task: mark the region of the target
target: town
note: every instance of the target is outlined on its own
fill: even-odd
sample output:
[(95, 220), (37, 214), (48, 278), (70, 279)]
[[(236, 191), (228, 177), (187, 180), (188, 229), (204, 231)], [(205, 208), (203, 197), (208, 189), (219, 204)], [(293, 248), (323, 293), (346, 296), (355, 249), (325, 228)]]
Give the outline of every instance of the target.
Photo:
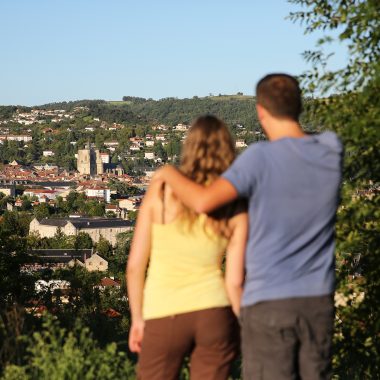
[[(181, 146), (189, 128), (190, 122), (165, 123), (153, 122), (124, 111), (124, 122), (119, 122), (121, 109), (119, 105), (93, 101), (66, 103), (64, 109), (56, 108), (54, 104), (40, 107), (2, 107), (0, 115), (0, 206), (3, 223), (16, 216), (23, 219), (25, 226), (22, 233), (27, 240), (28, 262), (21, 267), (24, 272), (40, 272), (74, 267), (78, 265), (88, 271), (104, 272), (103, 281), (121, 284), (129, 244), (138, 210), (147, 187), (155, 169), (165, 163), (178, 164)], [(236, 148), (239, 152), (245, 148), (252, 138), (261, 138), (263, 133), (248, 129), (241, 123), (236, 122), (232, 130), (236, 139)], [(67, 289), (67, 280), (44, 278), (48, 290)], [(41, 283), (37, 281), (35, 286), (41, 288)]]

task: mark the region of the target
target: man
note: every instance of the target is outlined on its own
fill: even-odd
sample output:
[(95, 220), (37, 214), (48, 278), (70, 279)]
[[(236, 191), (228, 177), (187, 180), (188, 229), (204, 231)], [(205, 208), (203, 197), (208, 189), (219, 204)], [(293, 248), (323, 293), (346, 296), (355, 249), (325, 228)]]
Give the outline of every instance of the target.
[(256, 90), (258, 119), (269, 141), (253, 144), (240, 155), (222, 177), (207, 187), (195, 184), (172, 167), (168, 166), (160, 170), (156, 177), (168, 183), (183, 203), (199, 212), (208, 212), (239, 197), (247, 197), (249, 201), (249, 235), (246, 252), (246, 273), (241, 312), (243, 364), (244, 379), (262, 379), (266, 380), (299, 379), (314, 380), (329, 379), (331, 375), (331, 347), (334, 313), (333, 297), (334, 287), (334, 222), (339, 199), (341, 168), (342, 146), (335, 134), (330, 132), (309, 136), (303, 132), (298, 121), (302, 109), (301, 94), (297, 80), (287, 74), (271, 74), (260, 80)]

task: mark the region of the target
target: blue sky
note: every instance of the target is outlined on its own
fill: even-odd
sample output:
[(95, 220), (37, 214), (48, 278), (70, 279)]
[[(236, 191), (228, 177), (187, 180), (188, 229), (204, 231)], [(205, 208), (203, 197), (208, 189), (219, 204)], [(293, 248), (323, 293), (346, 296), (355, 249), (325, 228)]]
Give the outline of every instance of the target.
[[(0, 0), (0, 28), (1, 44), (0, 67), (0, 104), (34, 105), (63, 100), (90, 99), (120, 100), (123, 95), (159, 98), (172, 96), (180, 98), (213, 94), (231, 94), (241, 91), (247, 94), (253, 94), (254, 85), (260, 77), (269, 72), (280, 71), (298, 75), (308, 67), (300, 55), (304, 50), (313, 48), (317, 36), (304, 36), (302, 27), (284, 19), (295, 6), (284, 0), (134, 0)], [(334, 65), (339, 65), (347, 59), (344, 48), (336, 44), (332, 47), (336, 52)]]

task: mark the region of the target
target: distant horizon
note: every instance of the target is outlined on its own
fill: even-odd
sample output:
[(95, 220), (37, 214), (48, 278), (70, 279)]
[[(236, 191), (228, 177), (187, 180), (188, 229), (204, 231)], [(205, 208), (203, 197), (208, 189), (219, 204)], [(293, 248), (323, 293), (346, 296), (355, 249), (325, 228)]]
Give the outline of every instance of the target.
[[(67, 100), (55, 101), (51, 101), (46, 103), (26, 105), (27, 104), (0, 104), (0, 107), (18, 106), (31, 108), (41, 106), (53, 104), (64, 103), (76, 102), (85, 101), (103, 101), (111, 103), (114, 102), (127, 103), (127, 101), (120, 100), (116, 99), (88, 98), (80, 98), (82, 99)], [(242, 95), (237, 93), (233, 94), (227, 94), (227, 93), (219, 95), (219, 93), (210, 95), (210, 93), (207, 95), (194, 95), (190, 97), (186, 97), (170, 96), (159, 98), (145, 97), (130, 95), (123, 95), (128, 96), (134, 98), (139, 98), (147, 100), (160, 101), (166, 99), (175, 99), (179, 100), (192, 99), (195, 97), (200, 98), (226, 96), (230, 97), (235, 96), (251, 98), (255, 98), (255, 95), (252, 95), (243, 93)]]
[[(270, 0), (258, 3), (247, 0), (239, 0), (233, 4), (226, 0), (179, 2), (164, 0), (157, 2), (145, 0), (134, 2), (122, 0), (93, 0), (54, 2), (43, 0), (15, 0), (11, 2), (0, 2), (0, 34), (4, 36), (0, 64), (0, 105), (32, 106), (78, 99), (120, 99), (125, 95), (133, 94), (137, 97), (160, 99), (170, 97), (184, 98), (201, 97), (220, 93), (235, 94), (239, 92), (253, 96), (256, 83), (263, 76), (272, 72), (283, 72), (298, 76), (310, 67), (301, 55), (306, 50), (313, 50), (318, 39), (324, 36), (322, 32), (305, 36), (303, 27), (286, 19), (290, 12), (300, 9), (284, 0)], [(347, 58), (346, 47), (336, 41), (329, 46), (335, 54), (331, 62), (333, 68), (340, 68)]]

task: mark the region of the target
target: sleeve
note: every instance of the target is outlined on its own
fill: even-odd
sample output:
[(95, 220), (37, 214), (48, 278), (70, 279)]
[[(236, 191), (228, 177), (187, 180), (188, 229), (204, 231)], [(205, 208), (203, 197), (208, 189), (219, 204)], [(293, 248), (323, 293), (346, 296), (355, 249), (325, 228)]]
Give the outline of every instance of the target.
[(254, 144), (247, 149), (241, 154), (238, 157), (226, 171), (222, 175), (222, 177), (229, 181), (236, 189), (240, 197), (244, 197), (249, 198), (253, 193), (257, 185), (258, 179), (263, 169), (263, 157), (260, 145), (258, 144)]

